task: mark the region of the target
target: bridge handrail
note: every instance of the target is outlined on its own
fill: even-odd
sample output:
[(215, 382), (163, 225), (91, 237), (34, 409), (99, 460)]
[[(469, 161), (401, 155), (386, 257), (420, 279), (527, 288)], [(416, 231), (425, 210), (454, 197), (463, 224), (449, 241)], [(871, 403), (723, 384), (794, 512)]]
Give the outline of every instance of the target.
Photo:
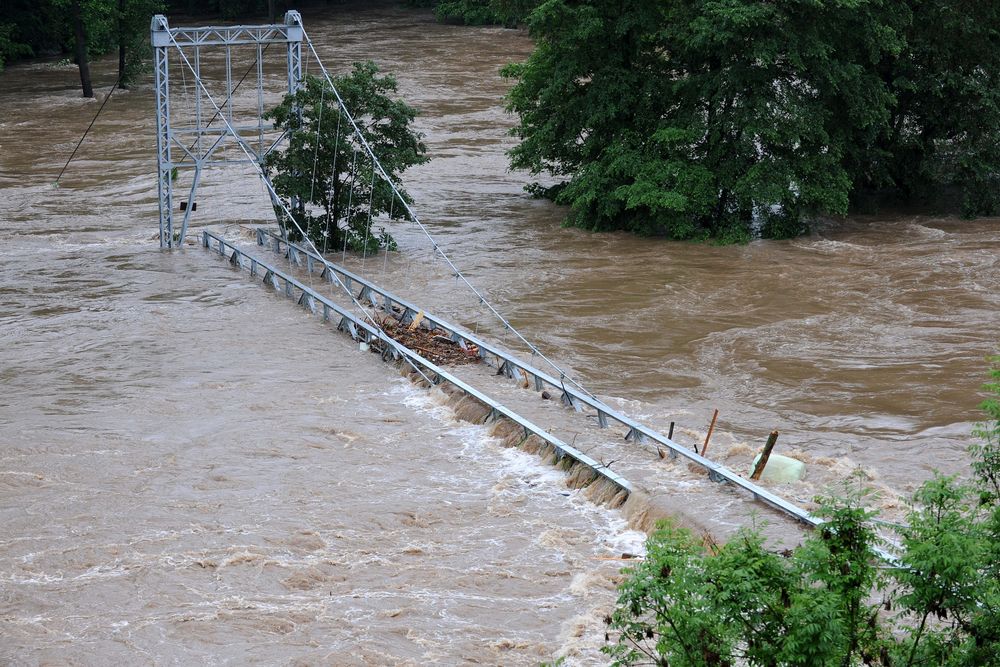
[(424, 319), (435, 326), (451, 333), (453, 338), (458, 337), (478, 347), (481, 356), (485, 357), (483, 350), (504, 361), (498, 366), (512, 378), (511, 366), (535, 378), (536, 390), (539, 380), (563, 392), (563, 401), (578, 409), (574, 401), (590, 406), (598, 413), (598, 424), (605, 428), (608, 417), (630, 429), (627, 438), (641, 439), (645, 437), (669, 449), (673, 455), (681, 455), (707, 470), (712, 479), (731, 483), (752, 494), (754, 498), (810, 526), (819, 525), (822, 521), (805, 510), (738, 475), (723, 466), (692, 451), (654, 430), (615, 410), (603, 402), (561, 382), (557, 379), (453, 324), (422, 309), (368, 280), (286, 239), (271, 230), (256, 228), (257, 245), (266, 247), (266, 238), (271, 238), (274, 251), (279, 252), (281, 244), (318, 262), (348, 279), (363, 285), (366, 291), (374, 292), (382, 296), (384, 307), (389, 307), (394, 303), (405, 307), (404, 320), (422, 311)]
[[(380, 329), (371, 325), (358, 315), (339, 305), (271, 265), (250, 256), (212, 232), (203, 231), (203, 247), (212, 250), (211, 241), (215, 241), (217, 253), (226, 258), (226, 250), (232, 250), (229, 260), (233, 265), (244, 269), (244, 258), (250, 261), (251, 276), (259, 275), (258, 266), (265, 271), (264, 281), (272, 277), (285, 282), (285, 294), (292, 297), (292, 288), (301, 291), (300, 301), (307, 296), (324, 306), (324, 319), (329, 319), (327, 308), (331, 310), (352, 323), (366, 332), (369, 340), (373, 337), (386, 342), (400, 356), (406, 357), (412, 364), (421, 366), (431, 372), (436, 378), (445, 380), (490, 408), (493, 414), (501, 414), (524, 428), (526, 437), (530, 431), (550, 444), (560, 453), (584, 465), (628, 493), (633, 493), (632, 484), (610, 469), (518, 414), (501, 404), (422, 356), (389, 337)], [(277, 287), (276, 281), (272, 286)]]

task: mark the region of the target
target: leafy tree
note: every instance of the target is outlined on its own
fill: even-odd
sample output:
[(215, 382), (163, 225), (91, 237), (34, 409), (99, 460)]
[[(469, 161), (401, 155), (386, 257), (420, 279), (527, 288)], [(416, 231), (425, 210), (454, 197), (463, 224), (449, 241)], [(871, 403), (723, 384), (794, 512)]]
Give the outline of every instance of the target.
[(47, 1), (15, 0), (4, 0), (0, 5), (0, 57), (9, 62), (21, 58), (69, 50), (64, 45), (69, 43), (69, 30), (65, 20), (65, 12)]
[(455, 22), (470, 25), (502, 25), (512, 27), (524, 22), (531, 10), (539, 4), (539, 0), (407, 0), (408, 6), (423, 7), (434, 7), (436, 17), (443, 22)]
[(32, 55), (32, 49), (26, 44), (18, 42), (14, 37), (15, 25), (8, 23), (0, 23), (0, 71), (2, 71), (4, 66), (5, 61), (15, 58)]
[(903, 3), (910, 16), (903, 32), (903, 47), (897, 55), (878, 65), (883, 79), (895, 99), (888, 124), (883, 126), (868, 155), (872, 173), (865, 173), (861, 186), (897, 188), (907, 198), (939, 191), (943, 186), (958, 185), (964, 197), (963, 210), (968, 215), (992, 215), (998, 213), (1000, 176), (1000, 55), (996, 27), (1000, 22), (1000, 7), (997, 3), (941, 0), (910, 1)]
[[(281, 104), (264, 115), (279, 128), (290, 131), (289, 144), (284, 151), (271, 153), (266, 160), (266, 172), (272, 176), (275, 189), (290, 208), (297, 207), (297, 218), (312, 241), (322, 248), (340, 248), (345, 245), (359, 251), (371, 251), (383, 246), (394, 248), (394, 240), (383, 228), (372, 230), (372, 219), (386, 212), (393, 219), (406, 219), (406, 210), (394, 198), (390, 185), (377, 174), (327, 83), (316, 77), (307, 77), (299, 91), (285, 97)], [(416, 109), (389, 96), (397, 91), (397, 81), (390, 75), (380, 76), (376, 65), (370, 61), (354, 64), (352, 73), (334, 78), (334, 84), (389, 177), (395, 180), (408, 167), (426, 162), (426, 147), (410, 125), (417, 113)], [(406, 201), (412, 201), (404, 191), (399, 191)], [(298, 230), (289, 229), (294, 238)]]
[(5, 58), (16, 58), (53, 52), (73, 53), (81, 74), (81, 84), (86, 95), (93, 96), (89, 72), (89, 59), (108, 53), (117, 48), (119, 52), (119, 76), (123, 87), (128, 87), (144, 69), (149, 50), (147, 46), (150, 16), (164, 10), (164, 3), (159, 0), (40, 0), (34, 3), (23, 0), (11, 0), (0, 5), (0, 66)]
[(80, 0), (72, 0), (69, 4), (71, 25), (73, 29), (75, 56), (79, 71), (82, 89), (83, 97), (93, 98), (94, 96), (89, 65), (88, 42), (87, 29), (84, 20)]
[(828, 507), (829, 521), (789, 558), (768, 551), (756, 531), (745, 531), (726, 545), (710, 551), (687, 530), (665, 523), (648, 540), (646, 560), (636, 567), (622, 586), (617, 610), (607, 621), (616, 635), (616, 642), (605, 649), (619, 665), (660, 664), (682, 667), (705, 667), (727, 665), (850, 665), (875, 654), (881, 637), (869, 624), (878, 612), (868, 601), (868, 592), (877, 577), (871, 550), (875, 539), (866, 522), (871, 515), (854, 502)]
[(118, 67), (119, 85), (123, 88), (128, 88), (148, 69), (149, 39), (150, 20), (152, 16), (165, 10), (165, 4), (160, 0), (118, 0), (116, 16), (115, 38), (119, 53), (119, 63)]
[[(960, 11), (947, 2), (860, 0), (761, 3), (754, 0), (547, 0), (527, 20), (537, 46), (527, 62), (506, 67), (503, 74), (517, 81), (508, 98), (509, 110), (518, 115), (520, 144), (511, 151), (511, 166), (558, 178), (556, 185), (532, 189), (570, 207), (567, 223), (595, 230), (621, 229), (680, 238), (743, 240), (752, 236), (785, 237), (801, 233), (816, 215), (847, 213), (852, 194), (864, 188), (926, 189), (927, 185), (971, 184), (970, 209), (988, 209), (993, 203), (974, 198), (1000, 171), (1000, 107), (996, 83), (1000, 65), (994, 30), (999, 9), (988, 3), (965, 3)], [(963, 109), (947, 100), (962, 99)]]
[(1000, 665), (1000, 502), (995, 491), (1000, 469), (993, 454), (1000, 427), (1000, 382), (987, 385), (994, 397), (984, 404), (992, 423), (978, 429), (986, 444), (973, 447), (975, 481), (964, 485), (949, 477), (934, 477), (916, 492), (905, 526), (899, 528), (899, 548), (895, 561), (885, 562), (874, 550), (880, 545), (869, 520), (875, 515), (862, 507), (860, 495), (824, 502), (825, 522), (794, 551), (776, 554), (766, 549), (758, 532), (746, 530), (725, 546), (707, 546), (689, 532), (666, 522), (648, 539), (646, 560), (627, 571), (614, 614), (605, 619), (609, 627), (605, 651), (617, 665), (655, 664), (676, 667), (756, 666), (851, 667), (856, 665), (982, 667)]

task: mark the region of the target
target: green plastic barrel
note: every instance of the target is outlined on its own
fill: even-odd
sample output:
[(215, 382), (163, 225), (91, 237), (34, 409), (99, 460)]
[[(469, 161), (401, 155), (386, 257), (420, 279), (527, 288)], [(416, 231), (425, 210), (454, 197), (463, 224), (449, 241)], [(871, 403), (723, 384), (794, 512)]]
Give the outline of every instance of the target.
[[(780, 455), (772, 454), (769, 458), (766, 466), (761, 476), (761, 481), (782, 482), (792, 482), (800, 480), (805, 472), (805, 465), (802, 461), (792, 458)], [(760, 458), (759, 454), (755, 458), (751, 467), (751, 474), (757, 462)]]

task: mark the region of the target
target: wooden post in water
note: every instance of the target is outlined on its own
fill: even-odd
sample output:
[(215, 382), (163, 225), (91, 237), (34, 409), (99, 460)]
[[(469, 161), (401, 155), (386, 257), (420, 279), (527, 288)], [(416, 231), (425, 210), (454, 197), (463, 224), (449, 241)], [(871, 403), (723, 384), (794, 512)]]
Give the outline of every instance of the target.
[(702, 456), (704, 456), (714, 429), (719, 412), (717, 408), (716, 410), (715, 408), (713, 416), (701, 453)]
[(758, 481), (767, 463), (776, 442), (779, 432), (776, 430), (771, 432), (766, 444), (755, 466), (750, 479), (754, 481)]

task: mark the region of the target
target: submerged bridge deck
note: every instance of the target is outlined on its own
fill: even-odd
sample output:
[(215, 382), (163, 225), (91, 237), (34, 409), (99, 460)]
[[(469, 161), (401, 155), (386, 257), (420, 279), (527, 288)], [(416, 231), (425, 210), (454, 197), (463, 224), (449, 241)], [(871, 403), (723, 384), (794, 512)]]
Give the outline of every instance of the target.
[[(531, 435), (552, 447), (555, 461), (587, 470), (583, 483), (598, 480), (619, 490), (616, 505), (636, 494), (644, 497), (644, 510), (654, 515), (672, 514), (697, 527), (726, 526), (733, 530), (749, 524), (766, 508), (801, 525), (812, 527), (821, 522), (806, 510), (611, 407), (606, 402), (530, 364), (509, 351), (450, 322), (301, 245), (288, 242), (279, 233), (263, 228), (255, 230), (256, 244), (272, 251), (276, 260), (269, 262), (254, 256), (251, 248), (211, 232), (203, 232), (203, 245), (229, 260), (230, 264), (292, 299), (360, 342), (380, 344), (383, 359), (407, 365), (430, 383), (457, 391), (484, 405), (487, 424), (507, 419), (520, 429), (522, 442)], [(416, 324), (478, 354), (484, 364), (444, 368), (389, 337), (371, 321), (373, 312), (398, 319), (402, 324)], [(306, 284), (309, 275), (320, 276), (322, 287)], [(540, 390), (559, 397), (559, 401), (540, 400)], [(353, 303), (344, 305), (347, 288), (353, 296)]]

